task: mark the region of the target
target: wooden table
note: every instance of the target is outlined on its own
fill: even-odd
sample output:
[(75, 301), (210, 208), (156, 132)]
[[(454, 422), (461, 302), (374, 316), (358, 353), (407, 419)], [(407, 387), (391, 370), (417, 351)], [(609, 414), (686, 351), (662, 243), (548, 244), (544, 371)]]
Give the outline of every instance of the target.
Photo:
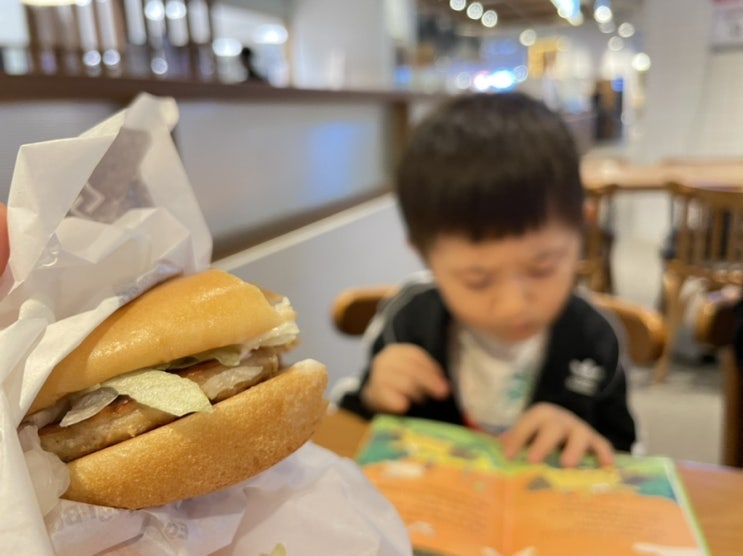
[(619, 162), (610, 159), (604, 160), (595, 160), (589, 159), (583, 161), (581, 165), (581, 176), (584, 186), (588, 190), (597, 189), (607, 186), (613, 186), (619, 190), (638, 191), (657, 191), (665, 189), (670, 178), (665, 167), (658, 165), (638, 165)]
[[(677, 462), (677, 467), (681, 476), (712, 555), (717, 556), (738, 556), (743, 554), (743, 471), (726, 467), (688, 462)], [(353, 458), (367, 430), (367, 422), (352, 414), (342, 411), (336, 411), (328, 414), (317, 430), (313, 438), (314, 442), (342, 456)]]
[(581, 176), (587, 189), (595, 189), (609, 185), (614, 186), (620, 191), (659, 191), (665, 189), (670, 182), (675, 181), (703, 187), (736, 187), (743, 188), (743, 164), (739, 163), (684, 163), (639, 165), (626, 163), (610, 159), (584, 159), (581, 165)]

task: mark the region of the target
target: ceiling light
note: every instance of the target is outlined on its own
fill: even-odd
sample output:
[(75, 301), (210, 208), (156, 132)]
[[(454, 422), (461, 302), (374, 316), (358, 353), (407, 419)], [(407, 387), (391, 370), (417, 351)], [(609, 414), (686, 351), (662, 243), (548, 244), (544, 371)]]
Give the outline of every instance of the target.
[(635, 55), (632, 59), (631, 64), (634, 69), (639, 72), (644, 72), (648, 70), (651, 66), (651, 62), (650, 58), (646, 53), (640, 52)]
[(498, 21), (498, 16), (495, 10), (487, 10), (482, 16), (481, 20), (482, 24), (486, 27), (491, 28), (496, 26)]
[(526, 29), (520, 33), (519, 38), (520, 43), (525, 46), (531, 46), (535, 44), (537, 36), (536, 32), (532, 29)]
[(556, 7), (558, 15), (562, 18), (567, 19), (573, 17), (580, 12), (580, 4), (579, 0), (551, 0), (553, 5)]
[(570, 17), (567, 19), (570, 24), (577, 27), (578, 26), (582, 25), (584, 22), (584, 18), (583, 13), (579, 11), (575, 16)]
[(89, 67), (93, 67), (98, 66), (101, 62), (101, 54), (96, 50), (90, 50), (84, 53), (82, 60), (85, 66)]
[(481, 3), (477, 2), (472, 2), (467, 8), (466, 12), (468, 17), (474, 20), (480, 19), (483, 14), (483, 7)]
[(599, 23), (605, 23), (611, 21), (613, 17), (613, 14), (611, 9), (609, 0), (595, 0), (594, 7), (594, 19)]
[(611, 9), (605, 6), (600, 6), (595, 10), (594, 15), (595, 20), (600, 23), (603, 23), (611, 21), (613, 16)]
[(254, 42), (258, 44), (267, 44), (278, 45), (286, 43), (288, 39), (288, 31), (282, 24), (262, 24), (255, 30), (253, 37)]
[(635, 26), (628, 22), (625, 22), (620, 25), (619, 24), (618, 33), (622, 38), (628, 38), (632, 37), (635, 33)]
[(145, 18), (151, 21), (163, 21), (165, 14), (165, 8), (161, 0), (148, 0), (144, 8), (144, 14)]
[(510, 89), (516, 84), (516, 79), (512, 71), (505, 69), (499, 70), (492, 73), (489, 78), (489, 84), (493, 89), (501, 91)]
[(463, 11), (466, 6), (466, 0), (450, 0), (450, 4), (449, 4), (451, 8), (452, 9), (456, 11)]
[(484, 71), (480, 71), (482, 72), (477, 73), (473, 79), (472, 86), (477, 91), (484, 92), (488, 90), (490, 86), (490, 77), (488, 73)]

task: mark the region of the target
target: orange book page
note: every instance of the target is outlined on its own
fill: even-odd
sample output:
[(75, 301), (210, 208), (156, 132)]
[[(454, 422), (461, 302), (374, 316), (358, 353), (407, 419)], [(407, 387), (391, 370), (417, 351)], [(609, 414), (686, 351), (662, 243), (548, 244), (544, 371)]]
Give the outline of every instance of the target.
[(506, 487), (504, 518), (504, 554), (516, 554), (522, 551), (534, 550), (536, 554), (548, 553), (552, 556), (574, 556), (580, 554), (600, 554), (604, 556), (618, 556), (630, 554), (669, 554), (704, 555), (692, 525), (666, 476), (654, 472), (638, 473), (620, 468), (602, 469), (559, 469), (546, 467), (522, 471), (511, 476)]
[(499, 549), (502, 524), (502, 478), (494, 472), (502, 463), (503, 457), (491, 438), (458, 426), (412, 419), (405, 420), (384, 416), (375, 419), (371, 434), (357, 459), (370, 480), (393, 504), (408, 528), (416, 554), (487, 554)]
[(401, 459), (367, 465), (363, 470), (374, 485), (384, 494), (397, 509), (410, 534), (412, 545), (419, 551), (424, 549), (426, 554), (449, 554), (456, 555), (492, 553), (493, 549), (500, 552), (499, 543), (502, 522), (501, 479), (497, 476), (472, 470), (462, 469)]

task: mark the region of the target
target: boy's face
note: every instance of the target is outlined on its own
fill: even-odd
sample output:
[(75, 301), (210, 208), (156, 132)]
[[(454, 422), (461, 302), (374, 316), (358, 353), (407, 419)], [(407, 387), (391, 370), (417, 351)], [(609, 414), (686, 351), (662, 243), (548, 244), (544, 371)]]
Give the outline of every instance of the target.
[(434, 275), (448, 308), (459, 322), (480, 332), (505, 342), (514, 342), (526, 340), (550, 326), (557, 317), (573, 288), (581, 241), (579, 231), (554, 221), (537, 230), (518, 236), (474, 242), (460, 235), (439, 235), (426, 254), (426, 262)]

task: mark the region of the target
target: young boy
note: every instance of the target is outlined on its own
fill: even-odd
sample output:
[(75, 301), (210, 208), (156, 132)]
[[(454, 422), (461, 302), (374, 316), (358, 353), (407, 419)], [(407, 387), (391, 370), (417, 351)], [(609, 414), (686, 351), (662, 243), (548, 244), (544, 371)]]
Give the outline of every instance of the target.
[(373, 338), (371, 363), (357, 392), (346, 394), (339, 405), (368, 418), (376, 413), (394, 413), (464, 424), (502, 436), (506, 456), (513, 457), (524, 447), (529, 461), (540, 461), (556, 449), (561, 449), (561, 464), (571, 467), (590, 451), (605, 465), (612, 461), (613, 450), (629, 451), (635, 439), (635, 427), (626, 402), (626, 383), (617, 336), (607, 320), (588, 302), (572, 292), (581, 248), (584, 200), (577, 152), (572, 136), (559, 116), (537, 101), (519, 93), (461, 96), (432, 112), (414, 131), (397, 173), (397, 197), (410, 242), (430, 270), (432, 280), (408, 284), (382, 308), (366, 333)]

